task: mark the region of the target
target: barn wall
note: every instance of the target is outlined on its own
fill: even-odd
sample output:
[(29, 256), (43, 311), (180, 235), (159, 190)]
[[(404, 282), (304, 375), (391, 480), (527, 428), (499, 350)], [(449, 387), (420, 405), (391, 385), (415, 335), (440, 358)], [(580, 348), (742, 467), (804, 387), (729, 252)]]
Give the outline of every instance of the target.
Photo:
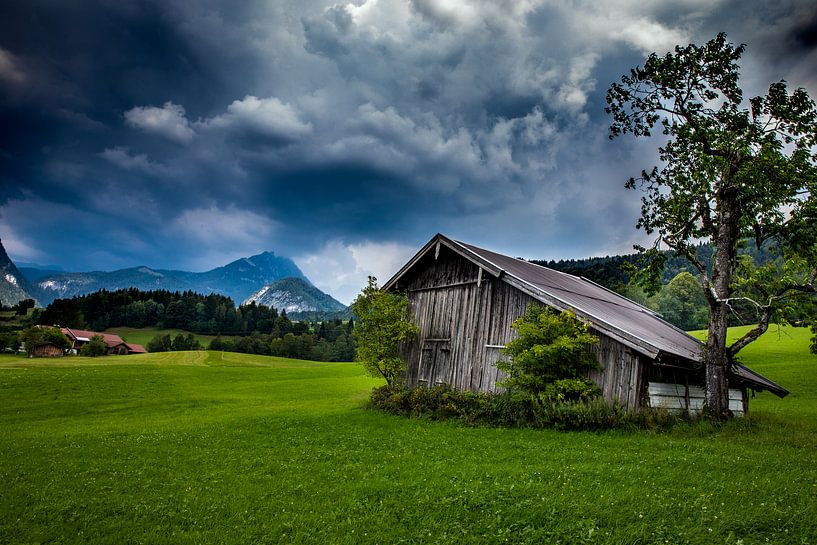
[(60, 347), (50, 343), (44, 344), (34, 347), (31, 354), (35, 357), (63, 357), (63, 349)]
[[(406, 290), (413, 319), (420, 329), (417, 341), (405, 344), (403, 352), (407, 362), (406, 381), (409, 386), (448, 384), (457, 389), (487, 392), (498, 390), (497, 383), (504, 377), (494, 364), (503, 357), (501, 350), (514, 336), (511, 325), (536, 299), (503, 282), (484, 273), (478, 286), (479, 267), (443, 246), (437, 258), (430, 252), (414, 267), (412, 273), (401, 281), (400, 289)], [(617, 400), (629, 408), (640, 407), (644, 386), (642, 358), (625, 346), (599, 332), (600, 344), (592, 348), (604, 368), (590, 376), (601, 388), (606, 399)]]
[(479, 333), (481, 329), (479, 324), (490, 288), (483, 282), (478, 286), (479, 268), (443, 246), (437, 260), (431, 252), (415, 269), (416, 273), (400, 289), (406, 289), (414, 322), (420, 330), (417, 342), (409, 343), (404, 347), (404, 354), (408, 363), (406, 382), (412, 386), (446, 384), (462, 389), (470, 389), (471, 373), (474, 362), (481, 362)]
[(599, 339), (599, 343), (591, 347), (591, 351), (596, 355), (603, 369), (590, 372), (590, 378), (599, 386), (605, 399), (616, 400), (627, 408), (634, 409), (641, 407), (643, 396), (644, 376), (642, 359), (647, 359), (615, 340), (602, 334), (595, 332)]

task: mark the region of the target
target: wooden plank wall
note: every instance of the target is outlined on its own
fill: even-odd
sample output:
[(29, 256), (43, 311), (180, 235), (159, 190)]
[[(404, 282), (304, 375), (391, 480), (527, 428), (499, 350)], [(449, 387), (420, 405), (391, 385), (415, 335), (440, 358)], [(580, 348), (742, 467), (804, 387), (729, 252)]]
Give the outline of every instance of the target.
[(627, 408), (634, 409), (641, 407), (643, 392), (643, 370), (641, 364), (641, 357), (629, 348), (611, 338), (597, 332), (593, 332), (599, 337), (599, 343), (590, 347), (591, 351), (595, 353), (604, 369), (597, 371), (592, 371), (589, 376), (600, 388), (605, 399), (618, 401)]
[[(405, 283), (413, 319), (420, 329), (417, 341), (404, 346), (403, 353), (407, 363), (406, 381), (409, 386), (447, 384), (455, 388), (494, 393), (500, 388), (496, 385), (504, 377), (494, 364), (504, 356), (499, 347), (506, 345), (515, 335), (512, 324), (535, 299), (504, 282), (484, 273), (481, 284), (477, 287), (478, 267), (443, 246), (436, 260), (432, 251), (414, 267), (413, 275)], [(639, 356), (613, 339), (600, 334), (600, 344), (592, 348), (605, 370), (592, 373), (591, 378), (599, 385), (607, 399), (614, 399), (631, 408), (640, 407), (643, 384), (641, 362)]]

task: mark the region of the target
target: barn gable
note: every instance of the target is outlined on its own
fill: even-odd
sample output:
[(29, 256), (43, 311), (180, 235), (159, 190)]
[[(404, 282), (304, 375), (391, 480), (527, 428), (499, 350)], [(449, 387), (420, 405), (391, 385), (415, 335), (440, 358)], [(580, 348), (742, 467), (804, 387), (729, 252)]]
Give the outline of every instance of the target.
[[(671, 380), (685, 385), (686, 401), (689, 407), (689, 386), (701, 380), (702, 343), (664, 320), (656, 313), (586, 279), (563, 273), (450, 239), (439, 233), (384, 285), (384, 289), (406, 291), (414, 319), (420, 330), (418, 341), (403, 347), (408, 366), (406, 379), (409, 385), (448, 384), (456, 388), (480, 391), (495, 391), (502, 376), (494, 365), (502, 355), (501, 350), (514, 335), (511, 325), (533, 303), (545, 304), (559, 310), (570, 310), (589, 323), (601, 340), (595, 351), (604, 370), (591, 376), (601, 388), (606, 398), (619, 400), (626, 407), (637, 408), (648, 395), (649, 385)], [(785, 389), (742, 366), (737, 366), (732, 378), (734, 383), (745, 390), (745, 386), (785, 395)]]

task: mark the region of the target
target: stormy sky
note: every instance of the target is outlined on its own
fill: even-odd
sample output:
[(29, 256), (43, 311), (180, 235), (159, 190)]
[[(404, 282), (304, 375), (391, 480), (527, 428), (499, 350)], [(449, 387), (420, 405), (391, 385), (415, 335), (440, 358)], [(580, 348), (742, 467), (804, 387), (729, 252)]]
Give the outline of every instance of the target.
[(623, 188), (624, 179), (655, 163), (655, 141), (608, 140), (603, 96), (611, 83), (654, 51), (664, 53), (677, 44), (702, 43), (724, 30), (731, 41), (749, 45), (742, 61), (742, 83), (747, 97), (763, 93), (771, 82), (782, 79), (817, 96), (817, 11), (811, 2), (614, 0), (609, 2), (398, 0), (232, 2), (212, 0), (150, 2), (13, 0), (0, 5), (0, 237), (13, 259), (79, 270), (106, 270), (137, 265), (202, 271), (267, 249), (293, 258), (317, 286), (348, 304), (372, 272), (383, 281), (436, 232), (512, 255), (533, 258), (566, 258), (627, 252), (644, 237), (635, 228), (640, 196)]

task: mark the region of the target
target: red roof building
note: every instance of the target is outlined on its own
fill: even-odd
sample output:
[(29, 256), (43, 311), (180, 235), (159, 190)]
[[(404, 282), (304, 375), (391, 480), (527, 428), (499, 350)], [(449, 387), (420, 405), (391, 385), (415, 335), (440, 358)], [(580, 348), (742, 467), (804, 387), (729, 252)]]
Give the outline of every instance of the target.
[(72, 344), (71, 348), (77, 350), (89, 342), (93, 336), (101, 336), (108, 348), (107, 354), (111, 355), (124, 355), (138, 353), (147, 353), (142, 345), (126, 343), (122, 338), (117, 335), (113, 334), (68, 328), (61, 328), (61, 331), (68, 337)]

